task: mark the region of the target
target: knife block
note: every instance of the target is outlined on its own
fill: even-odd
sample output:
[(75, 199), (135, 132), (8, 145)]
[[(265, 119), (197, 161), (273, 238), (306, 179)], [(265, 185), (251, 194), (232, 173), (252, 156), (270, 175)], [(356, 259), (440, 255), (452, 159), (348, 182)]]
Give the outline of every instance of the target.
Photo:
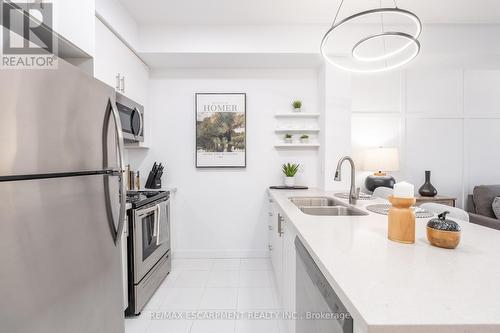
[(152, 189), (161, 189), (162, 185), (161, 178), (155, 178), (153, 182), (153, 184)]
[(145, 188), (150, 189), (161, 189), (162, 185), (161, 177), (158, 177), (151, 171), (149, 175), (146, 183)]
[(411, 244), (415, 243), (415, 213), (411, 208), (416, 202), (416, 198), (399, 198), (391, 196), (388, 198), (392, 205), (388, 213), (388, 238), (393, 241), (407, 244)]

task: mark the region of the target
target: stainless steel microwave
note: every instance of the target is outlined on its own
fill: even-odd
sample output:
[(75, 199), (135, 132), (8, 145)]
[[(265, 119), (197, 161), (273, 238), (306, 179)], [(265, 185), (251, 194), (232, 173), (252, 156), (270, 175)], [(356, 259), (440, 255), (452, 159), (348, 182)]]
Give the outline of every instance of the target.
[(117, 108), (119, 112), (122, 128), (123, 134), (125, 141), (132, 142), (144, 142), (144, 107), (134, 101), (119, 93), (116, 93), (116, 102)]

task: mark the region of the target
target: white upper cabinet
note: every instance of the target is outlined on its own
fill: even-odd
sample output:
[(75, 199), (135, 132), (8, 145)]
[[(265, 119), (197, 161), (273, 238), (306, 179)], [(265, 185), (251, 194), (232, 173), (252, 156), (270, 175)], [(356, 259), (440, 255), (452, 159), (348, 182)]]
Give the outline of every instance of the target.
[(95, 34), (95, 25), (94, 21), (95, 13), (95, 1), (89, 0), (51, 0), (53, 1), (42, 0), (42, 3), (53, 2), (53, 30), (63, 37), (75, 46), (82, 50), (90, 56), (94, 56)]
[(149, 75), (149, 71), (147, 67), (113, 32), (97, 18), (95, 18), (95, 36), (96, 38), (94, 64), (94, 76), (98, 79), (113, 87), (119, 92), (139, 103), (145, 106), (147, 99), (147, 94)]

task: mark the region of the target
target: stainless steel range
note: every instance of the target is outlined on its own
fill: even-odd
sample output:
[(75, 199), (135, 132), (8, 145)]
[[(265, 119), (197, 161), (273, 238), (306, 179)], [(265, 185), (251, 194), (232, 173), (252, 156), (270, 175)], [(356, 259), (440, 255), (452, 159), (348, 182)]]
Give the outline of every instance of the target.
[(125, 314), (129, 316), (138, 315), (151, 297), (171, 270), (170, 235), (170, 193), (165, 191), (129, 191), (127, 195), (127, 201), (132, 204), (132, 209), (128, 212), (129, 228), (130, 232), (128, 242), (128, 286), (129, 304)]

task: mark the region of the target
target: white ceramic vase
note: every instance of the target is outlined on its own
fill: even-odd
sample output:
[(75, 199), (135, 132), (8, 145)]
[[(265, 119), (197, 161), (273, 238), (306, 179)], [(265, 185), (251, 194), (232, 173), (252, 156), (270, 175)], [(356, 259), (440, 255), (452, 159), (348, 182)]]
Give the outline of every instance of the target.
[(295, 185), (295, 177), (289, 177), (285, 176), (285, 178), (284, 182), (285, 186), (290, 187), (296, 186)]
[(296, 112), (301, 112), (301, 108), (293, 108), (293, 111)]

